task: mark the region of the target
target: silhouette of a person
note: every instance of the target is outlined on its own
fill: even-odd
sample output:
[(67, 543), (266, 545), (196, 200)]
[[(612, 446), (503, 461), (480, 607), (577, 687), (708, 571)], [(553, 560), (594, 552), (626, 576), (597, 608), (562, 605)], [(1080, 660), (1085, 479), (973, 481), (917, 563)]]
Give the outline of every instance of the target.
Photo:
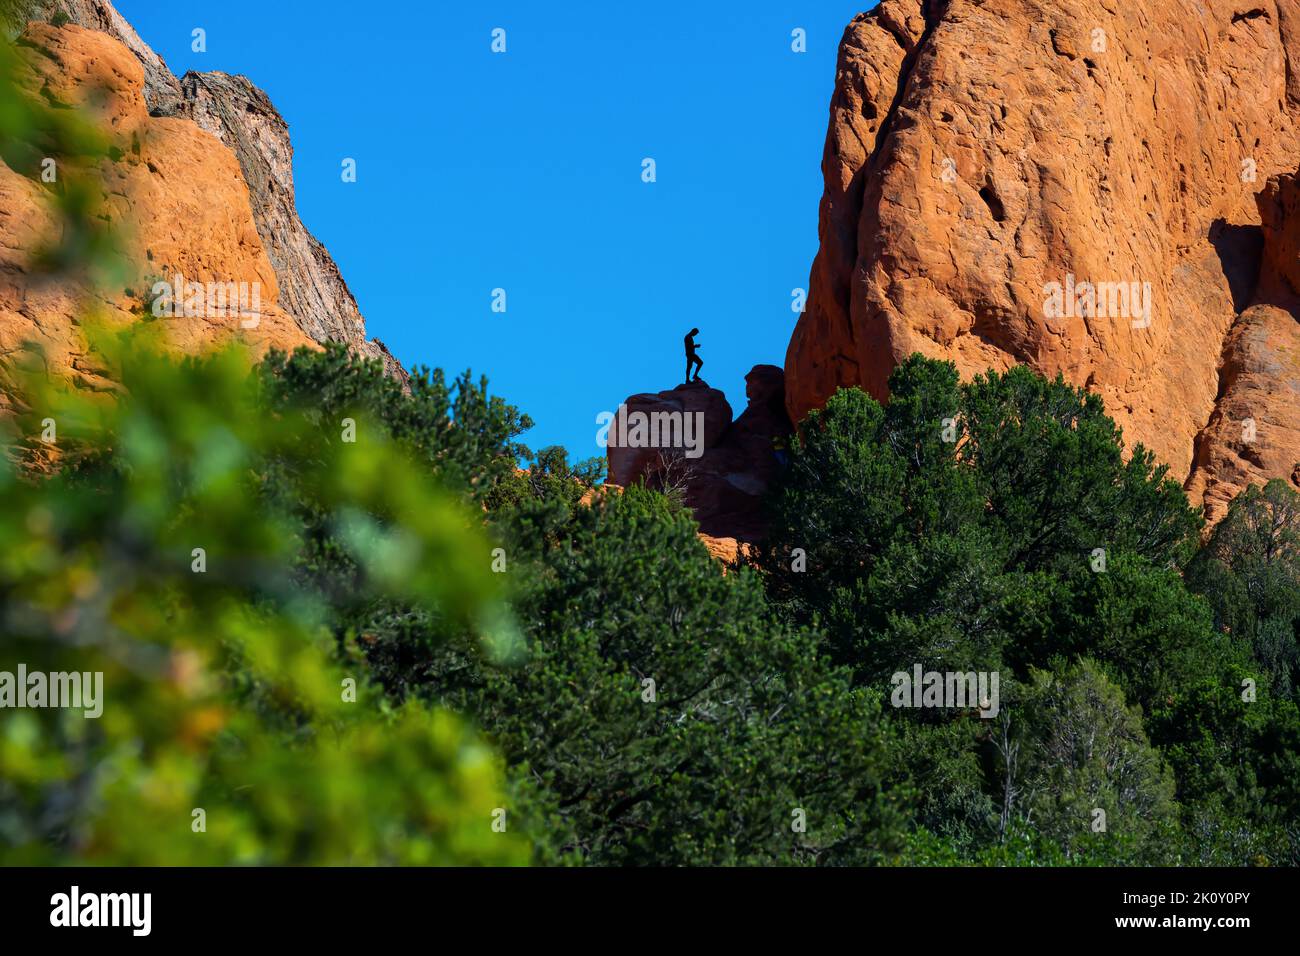
[(684, 342), (686, 357), (686, 382), (690, 383), (692, 366), (695, 370), (695, 377), (698, 382), (699, 369), (704, 365), (697, 353), (698, 347), (693, 337), (699, 334), (699, 328), (694, 328), (684, 337)]

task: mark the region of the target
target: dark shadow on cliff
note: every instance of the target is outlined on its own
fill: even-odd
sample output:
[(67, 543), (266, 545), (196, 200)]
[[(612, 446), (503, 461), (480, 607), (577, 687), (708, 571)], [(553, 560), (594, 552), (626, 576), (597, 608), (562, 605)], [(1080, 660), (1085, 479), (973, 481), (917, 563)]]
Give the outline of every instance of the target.
[(1262, 227), (1255, 225), (1235, 225), (1227, 223), (1224, 219), (1218, 219), (1210, 226), (1209, 239), (1219, 258), (1224, 276), (1228, 282), (1235, 312), (1239, 313), (1251, 305), (1254, 300), (1258, 286), (1264, 243)]

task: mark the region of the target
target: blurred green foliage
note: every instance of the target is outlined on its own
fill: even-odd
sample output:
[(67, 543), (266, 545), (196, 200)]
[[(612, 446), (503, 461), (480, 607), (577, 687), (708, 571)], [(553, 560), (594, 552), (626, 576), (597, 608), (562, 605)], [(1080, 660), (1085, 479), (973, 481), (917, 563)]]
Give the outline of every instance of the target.
[[(275, 508), (264, 489), (269, 476), (290, 471), (297, 494), (331, 519), (337, 545), (352, 563), (354, 596), (420, 605), (471, 631), (508, 618), (489, 569), (489, 547), (474, 518), (434, 484), (377, 424), (358, 417), (355, 442), (342, 441), (342, 421), (326, 427), (292, 411), (268, 412), (249, 382), (249, 360), (236, 349), (177, 362), (136, 332), (99, 336), (95, 346), (125, 390), (112, 401), (95, 400), (30, 370), (22, 435), (36, 435), (52, 420), (65, 461), (58, 474), (33, 481), (5, 471), (0, 532), (0, 592), (6, 661), (23, 661), (30, 670), (104, 672), (104, 714), (97, 720), (55, 709), (6, 712), (0, 749), (0, 825), (6, 862), (249, 863), (513, 863), (528, 858), (522, 839), (492, 830), (493, 810), (506, 806), (501, 762), (459, 717), (415, 702), (391, 707), (340, 645), (328, 605), (298, 583), (294, 558), (302, 550), (301, 525), (291, 510)], [(207, 832), (191, 833), (191, 812), (206, 811)]]
[[(103, 715), (56, 709), (6, 710), (0, 726), (0, 859), (7, 863), (521, 863), (529, 858), (529, 844), (514, 831), (493, 829), (496, 811), (509, 808), (503, 765), (492, 749), (458, 716), (414, 702), (395, 707), (371, 685), (348, 630), (326, 594), (303, 584), (307, 533), (329, 533), (331, 551), (348, 564), (350, 603), (389, 601), (426, 609), (475, 634), (509, 631), (509, 611), (489, 570), (489, 544), (474, 513), (436, 483), (372, 407), (354, 409), (354, 441), (344, 441), (344, 422), (266, 398), (283, 362), (250, 377), (250, 359), (236, 348), (178, 362), (142, 326), (119, 334), (86, 325), (89, 345), (120, 393), (94, 396), (47, 376), (38, 353), (6, 357), (6, 386), (18, 413), (0, 481), (0, 659), (5, 670), (103, 672)], [(45, 188), (62, 226), (32, 264), (63, 282), (98, 281), (115, 268), (114, 234), (96, 213), (98, 165), (112, 146), (77, 110), (21, 91), (16, 49), (0, 41), (0, 159)], [(38, 176), (44, 157), (56, 159), (59, 177), (48, 185)], [(26, 465), (52, 462), (54, 474), (34, 474)]]

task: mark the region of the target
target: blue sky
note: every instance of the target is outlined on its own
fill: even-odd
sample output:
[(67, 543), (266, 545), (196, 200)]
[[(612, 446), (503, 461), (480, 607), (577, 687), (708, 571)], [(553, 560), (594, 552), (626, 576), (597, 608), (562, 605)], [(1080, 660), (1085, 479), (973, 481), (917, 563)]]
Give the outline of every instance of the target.
[[(745, 407), (743, 375), (756, 363), (782, 364), (794, 320), (790, 290), (805, 287), (815, 248), (821, 158), (839, 38), (852, 16), (874, 5), (866, 0), (807, 2), (360, 4), (335, 0), (207, 0), (116, 0), (119, 9), (178, 76), (190, 69), (242, 73), (266, 91), (291, 128), (299, 215), (332, 254), (359, 303), (370, 334), (382, 339), (402, 363), (487, 374), (491, 389), (527, 412), (537, 424), (523, 439), (534, 448), (560, 443), (577, 459), (597, 454), (595, 416), (633, 393), (669, 388), (683, 380), (682, 336), (698, 325), (704, 380), (725, 391), (736, 415)], [(191, 30), (206, 29), (207, 53), (191, 52)], [(357, 183), (341, 181), (343, 158), (356, 159)], [(791, 52), (793, 29), (805, 29), (807, 53)], [(492, 30), (506, 30), (506, 53), (491, 52)], [(642, 183), (642, 160), (655, 159), (657, 182)], [(491, 311), (494, 288), (506, 289), (506, 313)]]

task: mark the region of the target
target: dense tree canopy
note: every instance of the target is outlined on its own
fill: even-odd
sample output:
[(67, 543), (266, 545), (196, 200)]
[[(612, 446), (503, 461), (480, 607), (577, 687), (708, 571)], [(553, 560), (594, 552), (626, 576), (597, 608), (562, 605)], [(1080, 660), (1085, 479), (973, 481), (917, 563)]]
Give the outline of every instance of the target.
[[(951, 366), (914, 358), (897, 370), (888, 406), (848, 389), (810, 416), (771, 497), (771, 536), (753, 566), (723, 569), (709, 557), (680, 501), (648, 489), (600, 490), (600, 463), (570, 464), (562, 448), (532, 454), (517, 441), (528, 419), (468, 376), (417, 373), (407, 388), (339, 348), (270, 356), (252, 371), (235, 353), (181, 361), (163, 358), (139, 332), (96, 339), (125, 391), (111, 403), (62, 390), (32, 369), (18, 444), (55, 419), (61, 456), (55, 475), (8, 479), (1, 587), (11, 645), (33, 666), (104, 670), (115, 719), (100, 723), (45, 710), (8, 723), (0, 797), (9, 859), (146, 862), (517, 862), (601, 864), (1296, 863), (1300, 732), (1295, 692), (1297, 495), (1281, 483), (1246, 492), (1198, 551), (1199, 521), (1180, 491), (1140, 448), (1128, 457), (1097, 399), (1018, 369), (960, 384)], [(891, 698), (891, 674), (922, 671), (999, 674), (999, 702), (983, 717), (977, 700), (901, 710)], [(206, 829), (190, 830), (193, 810), (204, 810)]]
[[(886, 718), (902, 727), (890, 778), (917, 793), (912, 845), (920, 861), (959, 857), (1006, 861), (1007, 847), (1034, 848), (1024, 853), (1118, 862), (1295, 860), (1300, 841), (1294, 821), (1296, 712), (1291, 693), (1295, 648), (1294, 492), (1279, 483), (1245, 493), (1202, 551), (1196, 551), (1201, 522), (1178, 486), (1140, 445), (1126, 456), (1121, 436), (1097, 397), (1018, 367), (960, 383), (953, 365), (914, 357), (896, 368), (884, 407), (856, 389), (841, 390), (804, 422), (785, 473), (770, 498), (771, 534), (758, 562), (779, 611), (794, 623), (821, 631), (834, 661), (853, 670), (856, 684), (885, 698), (890, 674), (920, 665), (925, 672), (999, 672), (1004, 706), (998, 717), (971, 731), (961, 712), (886, 709)], [(1080, 719), (1107, 735), (1092, 758), (1063, 745)], [(1106, 810), (1106, 831), (1092, 832), (1092, 810)]]

